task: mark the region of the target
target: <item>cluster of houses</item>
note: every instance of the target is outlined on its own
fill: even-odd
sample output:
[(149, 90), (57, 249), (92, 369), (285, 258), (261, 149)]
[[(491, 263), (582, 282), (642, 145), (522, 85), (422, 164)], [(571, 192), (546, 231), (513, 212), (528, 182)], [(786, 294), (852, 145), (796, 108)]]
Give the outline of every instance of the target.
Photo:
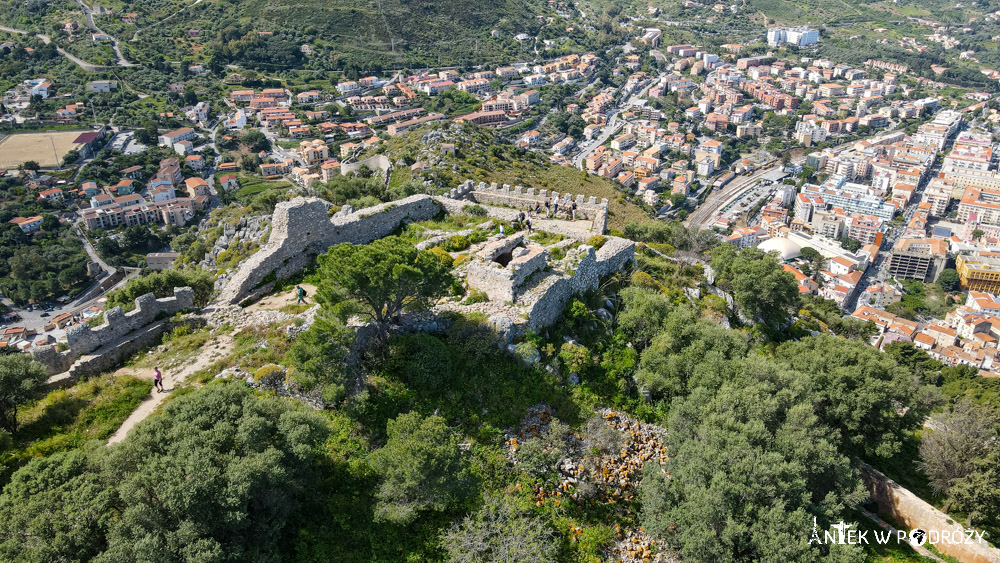
[(978, 370), (981, 376), (1000, 377), (1000, 359), (998, 355), (998, 340), (1000, 336), (1000, 303), (996, 294), (970, 290), (965, 303), (947, 314), (945, 319), (926, 322), (911, 321), (883, 310), (861, 305), (853, 314), (854, 318), (873, 322), (878, 328), (878, 333), (873, 339), (873, 344), (883, 347), (891, 342), (900, 341), (912, 342), (915, 346), (924, 350), (933, 358), (949, 366), (969, 366)]
[[(159, 170), (146, 182), (144, 189), (139, 189), (142, 173), (141, 167), (135, 166), (122, 170), (123, 178), (116, 185), (99, 188), (95, 182), (84, 183), (80, 189), (89, 199), (90, 207), (81, 212), (84, 226), (89, 229), (111, 229), (145, 224), (183, 226), (194, 217), (197, 212), (211, 204), (212, 190), (207, 181), (199, 176), (184, 178), (179, 158), (169, 158), (161, 161)], [(230, 180), (236, 184), (226, 189), (238, 189), (238, 183), (233, 175)]]

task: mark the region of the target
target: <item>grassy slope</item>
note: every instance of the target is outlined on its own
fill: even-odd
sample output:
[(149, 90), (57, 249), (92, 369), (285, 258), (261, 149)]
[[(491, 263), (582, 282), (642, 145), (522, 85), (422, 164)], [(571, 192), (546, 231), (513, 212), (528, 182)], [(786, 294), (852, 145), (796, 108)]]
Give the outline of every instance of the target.
[[(433, 166), (436, 176), (450, 185), (456, 185), (467, 179), (543, 189), (608, 199), (610, 204), (609, 228), (621, 229), (626, 223), (634, 221), (653, 221), (641, 207), (624, 199), (622, 194), (610, 180), (587, 174), (577, 169), (548, 163), (542, 155), (533, 156), (494, 158), (488, 155), (489, 147), (503, 144), (504, 140), (497, 131), (476, 127), (465, 127), (458, 139), (448, 139), (444, 142), (456, 142), (457, 155), (453, 157), (440, 155), (439, 143), (424, 145), (421, 141), (422, 135), (428, 132), (426, 128), (390, 139), (387, 143), (386, 153), (394, 163), (404, 155), (408, 155), (418, 160), (441, 158), (442, 162)], [(397, 167), (393, 173), (392, 184), (397, 186), (413, 178), (407, 167)], [(457, 172), (452, 169), (453, 165), (459, 166)]]

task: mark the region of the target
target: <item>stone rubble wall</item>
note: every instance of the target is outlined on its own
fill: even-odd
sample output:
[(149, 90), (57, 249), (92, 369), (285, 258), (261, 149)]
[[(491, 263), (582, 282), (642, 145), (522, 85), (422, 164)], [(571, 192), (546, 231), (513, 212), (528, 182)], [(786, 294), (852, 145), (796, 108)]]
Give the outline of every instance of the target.
[(366, 167), (374, 171), (380, 171), (383, 178), (388, 178), (388, 173), (393, 167), (391, 162), (385, 155), (375, 155), (359, 162), (341, 165), (340, 170), (342, 175), (347, 175), (353, 173), (362, 168)]
[(143, 330), (162, 316), (171, 316), (177, 313), (194, 307), (194, 292), (190, 287), (174, 288), (174, 296), (166, 298), (158, 299), (151, 292), (135, 299), (136, 308), (126, 314), (121, 307), (115, 307), (105, 312), (103, 324), (95, 329), (84, 323), (70, 327), (66, 332), (68, 350), (59, 353), (53, 346), (42, 347), (32, 352), (35, 359), (46, 366), (47, 372), (51, 375), (69, 370), (77, 359), (102, 347), (130, 340), (135, 332)]
[(66, 384), (71, 385), (83, 377), (95, 375), (112, 370), (130, 357), (143, 350), (155, 346), (160, 342), (163, 335), (180, 325), (205, 324), (194, 319), (187, 319), (178, 324), (168, 319), (155, 322), (134, 333), (130, 334), (128, 338), (114, 342), (102, 347), (90, 354), (86, 354), (77, 359), (68, 371), (68, 376), (65, 380)]
[(576, 195), (543, 189), (525, 188), (521, 186), (499, 185), (495, 183), (487, 184), (483, 182), (476, 184), (468, 180), (447, 194), (450, 199), (467, 199), (478, 203), (511, 207), (520, 210), (532, 210), (540, 203), (544, 208), (544, 203), (554, 198), (561, 200), (567, 196), (577, 204), (577, 216), (594, 222), (594, 231), (599, 234), (604, 233), (606, 229), (609, 203), (605, 197), (599, 201), (595, 196)]
[[(870, 466), (863, 465), (860, 470), (860, 475), (874, 502), (878, 505), (880, 513), (891, 517), (911, 530), (919, 528), (925, 531), (935, 530), (939, 533), (945, 531), (954, 532), (964, 538), (963, 526)], [(1000, 563), (1000, 551), (984, 542), (977, 542), (972, 539), (972, 543), (955, 543), (939, 542), (932, 545), (939, 551), (964, 563)]]
[(572, 277), (553, 275), (547, 276), (518, 299), (518, 304), (528, 308), (528, 327), (534, 331), (538, 331), (556, 322), (570, 298), (597, 288), (601, 278), (623, 269), (634, 260), (634, 243), (630, 240), (617, 237), (609, 237), (604, 245), (596, 252), (589, 246), (582, 246), (572, 252), (561, 262), (565, 265), (574, 269)]
[(272, 220), (272, 232), (267, 244), (247, 260), (231, 277), (216, 302), (224, 304), (237, 304), (243, 302), (264, 284), (268, 276), (273, 273), (276, 280), (292, 276), (308, 266), (314, 256), (323, 253), (331, 246), (341, 243), (365, 244), (389, 235), (404, 223), (429, 219), (441, 212), (441, 207), (434, 198), (426, 195), (415, 195), (397, 201), (355, 211), (348, 208), (332, 217), (328, 216), (329, 205), (320, 199), (299, 197), (277, 205)]
[(174, 288), (174, 297), (158, 299), (151, 293), (143, 295), (135, 299), (136, 308), (128, 313), (124, 312), (121, 307), (115, 307), (105, 312), (104, 323), (98, 327), (92, 328), (86, 324), (76, 325), (67, 330), (66, 336), (70, 351), (80, 355), (94, 351), (104, 345), (120, 340), (131, 333), (141, 329), (155, 321), (161, 314), (169, 316), (194, 307), (194, 292), (190, 287)]
[(543, 251), (536, 254), (526, 261), (515, 265), (502, 266), (497, 262), (475, 260), (468, 267), (466, 281), (469, 287), (482, 291), (488, 296), (491, 301), (511, 302), (515, 300), (518, 290), (530, 276), (546, 267), (548, 262), (548, 254)]

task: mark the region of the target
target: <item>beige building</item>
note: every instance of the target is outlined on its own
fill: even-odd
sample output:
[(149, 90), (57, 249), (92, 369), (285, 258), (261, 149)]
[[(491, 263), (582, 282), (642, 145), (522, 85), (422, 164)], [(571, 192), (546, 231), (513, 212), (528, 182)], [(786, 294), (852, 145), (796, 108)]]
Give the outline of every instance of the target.
[(146, 255), (146, 267), (150, 269), (159, 270), (167, 269), (171, 268), (176, 259), (178, 258), (179, 254), (175, 252), (167, 252), (163, 253), (151, 253)]

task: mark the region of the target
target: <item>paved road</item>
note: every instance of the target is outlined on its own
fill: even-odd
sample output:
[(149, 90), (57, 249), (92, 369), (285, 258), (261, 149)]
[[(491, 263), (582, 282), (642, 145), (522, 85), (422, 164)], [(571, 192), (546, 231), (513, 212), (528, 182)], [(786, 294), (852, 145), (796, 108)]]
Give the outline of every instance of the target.
[(109, 265), (102, 260), (87, 238), (82, 232), (79, 221), (75, 226), (76, 234), (80, 239), (90, 259), (98, 264), (110, 275), (114, 274), (117, 269)]
[[(937, 177), (942, 164), (939, 160), (935, 159), (934, 163), (920, 180), (908, 204), (904, 208), (902, 214), (904, 221), (902, 226), (893, 226), (883, 238), (878, 259), (864, 273), (851, 299), (845, 302), (844, 311), (853, 312), (856, 308), (861, 295), (874, 281), (883, 281), (889, 277), (888, 268), (888, 257), (889, 253), (912, 219), (922, 199), (922, 195), (926, 187), (932, 179)], [(881, 302), (874, 304), (874, 308), (883, 309)], [(952, 144), (954, 140), (949, 140), (945, 148)]]
[(135, 66), (134, 64), (125, 59), (119, 47), (119, 40), (104, 32), (94, 24), (92, 9), (90, 7), (84, 4), (82, 0), (76, 0), (85, 15), (88, 26), (91, 31), (107, 36), (111, 40), (113, 50), (118, 60), (117, 63), (120, 66)]
[[(62, 56), (77, 64), (79, 67), (88, 72), (92, 72), (114, 68), (108, 66), (96, 65), (82, 60), (59, 47), (56, 47), (56, 51)], [(0, 26), (0, 31), (24, 35), (28, 35), (29, 31), (4, 26)], [(51, 38), (44, 34), (35, 34), (35, 36), (45, 44), (51, 44)]]
[(169, 19), (170, 19), (189, 8), (202, 2), (204, 0), (195, 0), (191, 5), (186, 6), (162, 19), (152, 23), (146, 26), (135, 31), (131, 41), (137, 41), (138, 39), (139, 33), (157, 25)]

